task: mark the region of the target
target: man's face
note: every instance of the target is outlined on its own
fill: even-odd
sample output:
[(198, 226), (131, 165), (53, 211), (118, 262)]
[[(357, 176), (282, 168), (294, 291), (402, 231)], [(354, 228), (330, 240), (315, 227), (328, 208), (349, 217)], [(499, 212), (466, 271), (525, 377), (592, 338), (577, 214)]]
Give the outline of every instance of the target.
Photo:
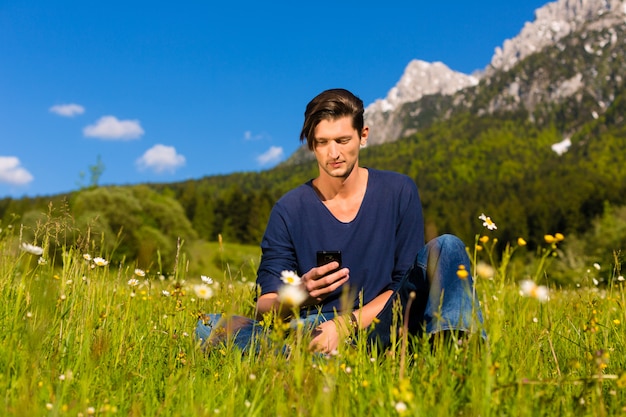
[(320, 175), (326, 174), (331, 177), (340, 178), (347, 178), (358, 163), (359, 150), (361, 145), (365, 145), (368, 133), (368, 129), (366, 126), (361, 134), (352, 127), (352, 119), (349, 115), (333, 120), (322, 120), (316, 127), (314, 131), (314, 151), (320, 170)]

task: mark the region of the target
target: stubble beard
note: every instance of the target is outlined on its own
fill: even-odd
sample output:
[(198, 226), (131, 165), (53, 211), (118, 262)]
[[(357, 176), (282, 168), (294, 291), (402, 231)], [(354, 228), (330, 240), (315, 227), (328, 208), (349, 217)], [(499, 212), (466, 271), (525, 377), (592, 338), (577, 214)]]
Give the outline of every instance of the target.
[(345, 180), (350, 177), (355, 168), (357, 167), (358, 161), (356, 161), (351, 165), (349, 165), (344, 161), (340, 167), (336, 169), (332, 169), (328, 163), (325, 166), (324, 172), (331, 178), (336, 178), (340, 179)]

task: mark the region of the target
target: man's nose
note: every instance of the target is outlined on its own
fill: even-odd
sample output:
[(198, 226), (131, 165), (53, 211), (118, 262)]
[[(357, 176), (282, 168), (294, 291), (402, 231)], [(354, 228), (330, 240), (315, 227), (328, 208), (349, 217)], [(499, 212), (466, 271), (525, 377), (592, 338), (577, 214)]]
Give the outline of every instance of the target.
[(338, 157), (339, 155), (339, 149), (337, 143), (333, 141), (332, 140), (329, 144), (328, 149), (328, 155), (329, 157), (334, 159)]

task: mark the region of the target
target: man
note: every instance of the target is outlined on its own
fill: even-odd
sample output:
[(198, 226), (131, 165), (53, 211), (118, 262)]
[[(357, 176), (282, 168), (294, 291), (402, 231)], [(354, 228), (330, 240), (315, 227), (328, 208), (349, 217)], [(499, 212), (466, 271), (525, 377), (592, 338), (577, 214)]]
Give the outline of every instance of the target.
[[(482, 321), (474, 295), (471, 275), (462, 281), (457, 274), (458, 269), (469, 271), (469, 263), (464, 244), (454, 236), (444, 235), (424, 245), (424, 228), (421, 203), (416, 185), (409, 177), (396, 173), (365, 168), (359, 165), (359, 149), (366, 145), (369, 131), (363, 120), (363, 102), (346, 89), (333, 89), (322, 92), (307, 105), (301, 139), (315, 155), (319, 169), (319, 176), (284, 195), (273, 208), (261, 245), (263, 253), (257, 276), (260, 294), (257, 300), (257, 319), (271, 311), (286, 319), (297, 309), (301, 318), (315, 326), (310, 348), (325, 354), (337, 349), (342, 340), (360, 328), (368, 328), (369, 338), (385, 346), (390, 342), (394, 300), (398, 299), (405, 311), (411, 297), (416, 297), (410, 310), (408, 327), (410, 332), (473, 331), (476, 323)], [(279, 295), (282, 271), (296, 271), (300, 276), (307, 299), (299, 306), (288, 305)], [(318, 251), (341, 251), (342, 265), (335, 261), (319, 266), (317, 260)], [(245, 347), (247, 337), (254, 337), (254, 331), (245, 328), (239, 338)], [(206, 340), (211, 332), (204, 332), (200, 324), (198, 335)]]

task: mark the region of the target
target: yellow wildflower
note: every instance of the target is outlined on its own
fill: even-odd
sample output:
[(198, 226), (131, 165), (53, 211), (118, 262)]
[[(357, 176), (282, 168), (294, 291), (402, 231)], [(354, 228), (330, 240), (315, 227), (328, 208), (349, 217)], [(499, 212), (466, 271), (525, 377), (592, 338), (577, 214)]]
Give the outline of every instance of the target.
[(457, 275), (459, 279), (464, 280), (468, 278), (469, 274), (464, 265), (459, 265), (459, 267), (457, 271)]

